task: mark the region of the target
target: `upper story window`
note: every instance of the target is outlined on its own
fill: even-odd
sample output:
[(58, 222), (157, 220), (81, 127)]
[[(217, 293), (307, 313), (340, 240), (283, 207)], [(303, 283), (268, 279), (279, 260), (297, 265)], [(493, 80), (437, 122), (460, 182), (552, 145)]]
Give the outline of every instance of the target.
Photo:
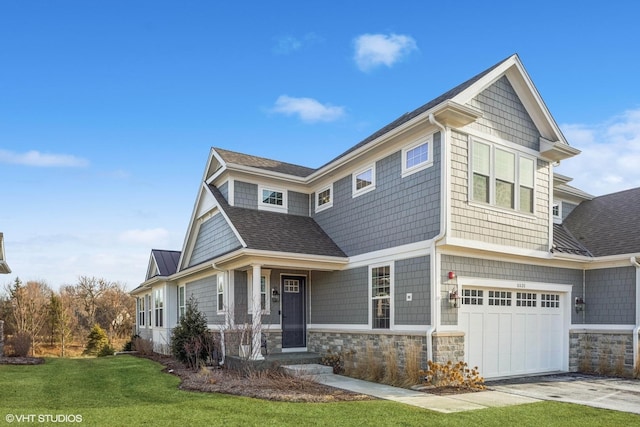
[(432, 153), (433, 149), (433, 135), (429, 135), (427, 138), (421, 139), (404, 148), (402, 151), (402, 177), (406, 176), (423, 169), (427, 168), (433, 164), (433, 157)]
[(562, 223), (562, 203), (558, 201), (554, 201), (552, 207), (552, 215), (554, 223)]
[(375, 189), (375, 164), (367, 167), (356, 172), (352, 176), (352, 187), (353, 191), (352, 193), (354, 197), (367, 192)]
[(316, 212), (321, 211), (330, 207), (333, 205), (333, 186), (332, 184), (328, 186), (323, 188), (316, 192)]
[(258, 205), (260, 209), (269, 210), (280, 212), (287, 212), (287, 192), (282, 189), (273, 188), (271, 187), (259, 186), (259, 201)]
[(534, 202), (535, 160), (520, 153), (477, 141), (473, 141), (472, 156), (471, 200), (492, 205), (498, 207), (528, 213), (534, 213)]

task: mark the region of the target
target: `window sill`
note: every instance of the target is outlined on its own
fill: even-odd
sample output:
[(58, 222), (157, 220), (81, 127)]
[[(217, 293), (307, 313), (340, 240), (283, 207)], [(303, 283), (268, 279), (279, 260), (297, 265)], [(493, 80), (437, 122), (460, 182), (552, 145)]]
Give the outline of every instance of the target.
[(527, 213), (521, 212), (514, 210), (502, 208), (492, 205), (474, 201), (468, 200), (467, 203), (469, 206), (479, 208), (485, 209), (501, 213), (519, 217), (524, 218), (530, 220), (538, 220), (539, 218), (533, 213)]

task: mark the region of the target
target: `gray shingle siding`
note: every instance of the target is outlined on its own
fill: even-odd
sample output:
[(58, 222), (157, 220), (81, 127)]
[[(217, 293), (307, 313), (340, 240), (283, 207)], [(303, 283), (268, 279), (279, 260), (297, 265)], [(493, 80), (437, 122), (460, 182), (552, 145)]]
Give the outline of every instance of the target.
[(220, 192), (228, 203), (229, 199), (228, 182), (224, 182), (223, 184), (218, 187), (218, 188)]
[[(573, 291), (570, 298), (581, 295), (575, 293), (582, 290), (582, 270), (549, 267), (472, 258), (447, 255), (442, 255), (441, 263), (442, 267), (442, 283), (447, 282), (447, 275), (449, 271), (454, 271), (458, 276), (462, 276), (505, 280), (539, 282), (543, 283), (573, 285)], [(457, 325), (457, 316), (458, 310), (450, 307), (448, 301), (443, 296), (442, 305), (442, 325)]]
[(561, 208), (562, 220), (564, 221), (569, 215), (577, 206), (577, 204), (570, 203), (562, 200), (561, 204)]
[(348, 270), (334, 272), (318, 271), (312, 271), (311, 290), (311, 312), (310, 323), (317, 324), (368, 324), (368, 267), (361, 267)]
[(189, 264), (189, 266), (193, 266), (222, 254), (241, 247), (241, 244), (231, 229), (222, 215), (218, 214), (201, 224)]
[[(635, 323), (635, 267), (629, 267), (588, 270), (585, 274), (586, 284), (584, 318), (584, 324), (602, 324), (629, 325)], [(582, 312), (576, 316), (579, 320), (577, 323), (582, 323)], [(582, 295), (582, 288), (580, 287), (578, 296)]]
[(334, 199), (332, 207), (313, 215), (315, 220), (346, 254), (350, 256), (430, 239), (438, 234), (440, 217), (440, 133), (436, 133), (434, 137), (433, 166), (403, 178), (401, 174), (401, 151), (397, 152), (376, 162), (376, 190), (352, 198), (352, 179), (351, 174), (333, 183)]
[(309, 216), (309, 195), (307, 194), (292, 191), (288, 191), (288, 213), (294, 215)]
[(247, 296), (247, 271), (239, 271), (237, 270), (233, 272), (234, 282), (234, 299), (235, 303), (234, 308), (234, 319), (236, 324), (241, 325), (245, 323), (251, 323), (251, 317), (248, 313)]
[[(394, 279), (395, 321), (395, 325), (428, 325), (430, 321), (430, 256), (395, 261)], [(406, 293), (412, 293), (412, 301), (406, 301)]]
[(254, 209), (258, 209), (258, 186), (255, 184), (246, 183), (241, 181), (235, 181), (234, 186), (234, 206), (247, 208)]
[(217, 275), (213, 275), (196, 281), (187, 283), (186, 288), (186, 297), (187, 301), (193, 296), (197, 302), (198, 306), (198, 310), (205, 314), (208, 324), (224, 324), (224, 315), (217, 315)]
[(492, 85), (471, 100), (468, 104), (483, 111), (483, 116), (469, 126), (488, 134), (496, 136), (539, 152), (539, 140), (540, 134), (525, 108), (509, 82), (507, 77), (503, 76)]

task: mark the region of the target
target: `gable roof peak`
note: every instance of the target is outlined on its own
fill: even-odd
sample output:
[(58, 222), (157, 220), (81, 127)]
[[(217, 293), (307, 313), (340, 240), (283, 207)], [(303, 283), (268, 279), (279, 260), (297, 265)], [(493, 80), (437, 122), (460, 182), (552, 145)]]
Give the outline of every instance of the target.
[(217, 147), (213, 147), (213, 149), (228, 166), (233, 165), (259, 169), (301, 177), (306, 177), (315, 171), (315, 169), (299, 165), (281, 161), (258, 156), (250, 155)]

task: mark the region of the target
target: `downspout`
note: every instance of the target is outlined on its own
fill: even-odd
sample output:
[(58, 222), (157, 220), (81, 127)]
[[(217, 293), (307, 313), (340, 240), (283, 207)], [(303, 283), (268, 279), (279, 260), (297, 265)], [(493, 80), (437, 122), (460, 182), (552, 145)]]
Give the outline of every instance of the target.
[(634, 372), (638, 371), (638, 333), (640, 329), (640, 265), (638, 262), (636, 257), (631, 257), (630, 260), (631, 264), (636, 268), (636, 287), (635, 310), (635, 326), (632, 333), (633, 343), (633, 364)]
[(449, 199), (448, 185), (449, 163), (449, 155), (448, 133), (447, 128), (437, 121), (431, 112), (428, 117), (430, 123), (440, 128), (441, 132), (440, 144), (441, 146), (441, 169), (440, 167), (441, 179), (440, 185), (441, 193), (441, 199), (440, 203), (441, 207), (440, 230), (437, 236), (434, 237), (432, 241), (430, 258), (433, 266), (431, 275), (433, 294), (431, 298), (431, 323), (426, 333), (427, 347), (427, 360), (433, 361), (433, 334), (437, 329), (440, 317), (440, 290), (439, 283), (440, 279), (439, 274), (440, 268), (436, 260), (436, 244), (444, 238), (446, 234), (447, 219)]

